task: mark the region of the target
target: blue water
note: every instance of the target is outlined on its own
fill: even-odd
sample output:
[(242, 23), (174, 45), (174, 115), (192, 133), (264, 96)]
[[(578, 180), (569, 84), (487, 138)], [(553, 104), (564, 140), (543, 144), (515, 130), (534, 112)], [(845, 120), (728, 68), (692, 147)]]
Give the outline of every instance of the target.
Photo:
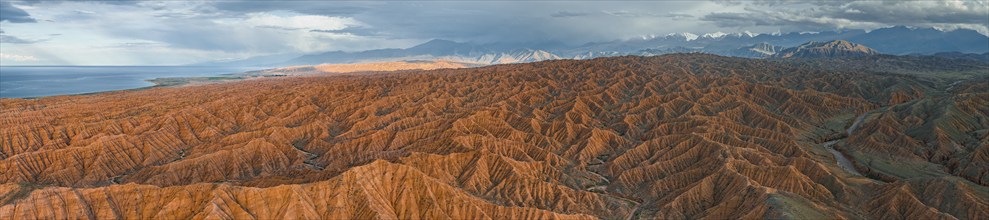
[(22, 67), (0, 66), (0, 98), (42, 97), (46, 96), (87, 93), (138, 88), (155, 85), (144, 80), (168, 77), (189, 77), (218, 76), (223, 74), (236, 73), (253, 70), (256, 68), (228, 67), (203, 67), (171, 66), (167, 67), (155, 66), (151, 67), (145, 66), (115, 66), (111, 67), (99, 66), (56, 66), (34, 67)]

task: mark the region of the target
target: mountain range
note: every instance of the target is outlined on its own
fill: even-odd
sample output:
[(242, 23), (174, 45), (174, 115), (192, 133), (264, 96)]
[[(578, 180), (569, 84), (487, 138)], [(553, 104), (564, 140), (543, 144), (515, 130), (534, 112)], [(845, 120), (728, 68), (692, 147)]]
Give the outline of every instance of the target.
[(634, 39), (587, 43), (579, 46), (570, 46), (557, 42), (543, 42), (514, 45), (510, 44), (483, 44), (436, 39), (416, 46), (404, 49), (380, 49), (354, 52), (336, 51), (292, 57), (277, 56), (234, 61), (209, 63), (206, 65), (243, 65), (250, 62), (257, 66), (279, 66), (379, 62), (419, 60), (443, 60), (484, 65), (495, 64), (518, 63), (560, 59), (588, 59), (592, 58), (631, 55), (649, 56), (673, 53), (688, 53), (695, 52), (737, 57), (758, 58), (769, 58), (785, 49), (798, 46), (807, 42), (827, 42), (835, 40), (841, 40), (869, 46), (877, 53), (896, 55), (927, 55), (957, 53), (961, 54), (947, 57), (979, 57), (984, 53), (989, 53), (989, 37), (972, 30), (962, 29), (944, 31), (931, 28), (915, 28), (904, 26), (896, 26), (869, 31), (855, 30), (792, 33), (755, 34), (750, 32), (734, 33), (719, 32), (706, 34), (676, 33), (660, 36), (646, 36)]

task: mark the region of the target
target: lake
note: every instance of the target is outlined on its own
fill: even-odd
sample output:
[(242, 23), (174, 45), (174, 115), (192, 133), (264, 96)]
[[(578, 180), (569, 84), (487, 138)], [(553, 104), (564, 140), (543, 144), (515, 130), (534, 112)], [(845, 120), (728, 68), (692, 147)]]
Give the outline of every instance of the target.
[(155, 85), (144, 80), (149, 79), (171, 77), (191, 77), (218, 76), (223, 74), (236, 73), (259, 69), (258, 68), (238, 67), (153, 66), (32, 66), (28, 67), (22, 66), (0, 66), (0, 98), (17, 98), (89, 93), (139, 88)]

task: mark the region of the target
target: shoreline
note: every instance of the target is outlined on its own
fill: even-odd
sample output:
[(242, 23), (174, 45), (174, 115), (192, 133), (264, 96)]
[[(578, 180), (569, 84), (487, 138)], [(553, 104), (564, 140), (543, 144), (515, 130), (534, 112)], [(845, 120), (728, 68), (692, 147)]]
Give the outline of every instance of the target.
[(196, 85), (202, 85), (218, 83), (240, 81), (258, 77), (243, 76), (241, 72), (236, 74), (221, 74), (217, 76), (189, 77), (166, 77), (147, 79), (143, 81), (153, 83), (153, 85), (126, 89), (122, 89), (101, 91), (67, 94), (60, 94), (44, 96), (18, 97), (0, 97), (0, 99), (15, 99), (34, 100), (44, 98), (62, 96), (74, 96), (95, 95), (107, 93), (129, 91), (137, 91), (155, 88), (159, 88), (178, 87)]
[(162, 77), (142, 80), (153, 84), (153, 85), (131, 88), (78, 93), (22, 97), (0, 97), (0, 99), (20, 99), (31, 100), (49, 97), (91, 95), (114, 92), (127, 91), (135, 91), (154, 88), (177, 87), (232, 82), (263, 78), (288, 77), (330, 74), (357, 74), (412, 71), (417, 70), (452, 69), (480, 67), (484, 65), (449, 62), (451, 61), (405, 61), (377, 62), (350, 64), (326, 64), (280, 67), (221, 74), (210, 76), (176, 77)]

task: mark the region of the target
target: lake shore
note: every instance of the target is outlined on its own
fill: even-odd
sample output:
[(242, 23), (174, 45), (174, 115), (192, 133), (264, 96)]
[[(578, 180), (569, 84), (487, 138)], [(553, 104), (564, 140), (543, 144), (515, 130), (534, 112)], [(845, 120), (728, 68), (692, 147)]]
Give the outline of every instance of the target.
[(211, 67), (189, 66), (159, 66), (155, 67), (139, 66), (112, 66), (108, 67), (90, 66), (67, 66), (19, 67), (3, 66), (0, 82), (0, 98), (15, 98), (28, 99), (58, 96), (94, 94), (103, 92), (118, 91), (123, 91), (153, 87), (172, 86), (182, 84), (220, 80), (227, 80), (232, 77), (238, 77), (246, 72), (257, 70), (251, 67)]
[[(354, 74), (366, 74), (420, 70), (451, 69), (476, 67), (480, 65), (445, 61), (397, 61), (395, 62), (380, 62), (353, 64), (325, 64), (310, 66), (294, 66), (264, 69), (246, 70), (217, 74), (198, 76), (169, 76), (146, 79), (139, 79), (143, 82), (150, 83), (152, 85), (142, 85), (129, 88), (118, 88), (103, 90), (92, 89), (91, 92), (71, 92), (51, 94), (23, 96), (3, 97), (8, 98), (34, 99), (57, 96), (89, 95), (123, 91), (130, 91), (164, 87), (175, 87), (199, 85), (221, 83), (263, 78), (305, 76), (331, 74), (349, 75)], [(100, 83), (95, 81), (91, 83)]]

